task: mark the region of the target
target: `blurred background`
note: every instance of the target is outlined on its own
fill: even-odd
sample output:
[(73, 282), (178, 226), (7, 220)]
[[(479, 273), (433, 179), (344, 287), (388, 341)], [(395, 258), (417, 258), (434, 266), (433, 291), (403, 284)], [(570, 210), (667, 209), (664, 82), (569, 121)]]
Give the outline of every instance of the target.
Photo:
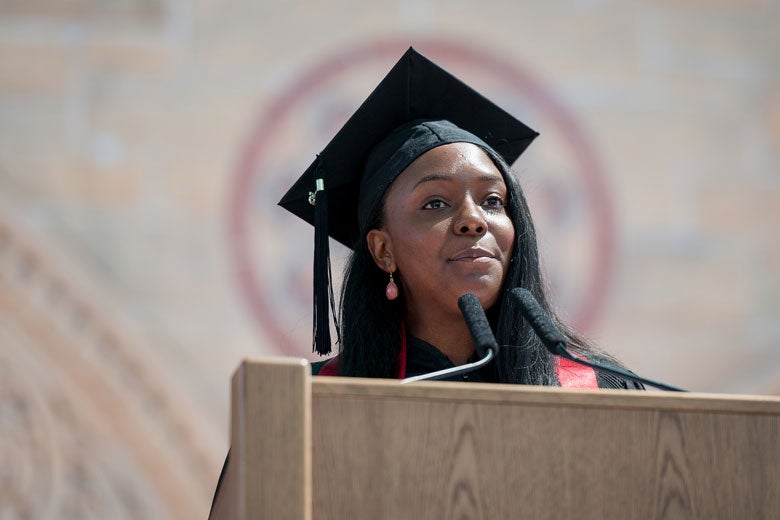
[(701, 392), (780, 394), (780, 174), (780, 4), (767, 0), (662, 1), (554, 0), (544, 2), (399, 0), (394, 2), (211, 0), (0, 0), (0, 518), (205, 518), (228, 443), (229, 378), (243, 357), (270, 355), (310, 356), (311, 229), (275, 206), (285, 190), (411, 44), (542, 133), (515, 166), (539, 226), (546, 274), (563, 317), (641, 374)]

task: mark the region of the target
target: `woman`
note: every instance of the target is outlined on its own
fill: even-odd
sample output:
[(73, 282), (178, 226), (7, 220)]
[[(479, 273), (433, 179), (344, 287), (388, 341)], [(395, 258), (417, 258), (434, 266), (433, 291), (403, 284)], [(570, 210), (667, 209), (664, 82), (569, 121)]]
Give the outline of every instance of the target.
[(327, 249), (327, 233), (354, 249), (345, 273), (341, 299), (339, 356), (326, 364), (321, 374), (391, 378), (415, 375), (465, 363), (474, 357), (474, 346), (456, 303), (460, 295), (474, 292), (485, 309), (501, 350), (496, 362), (463, 379), (507, 383), (624, 388), (636, 388), (633, 383), (572, 366), (551, 355), (519, 313), (508, 292), (515, 287), (526, 287), (565, 333), (570, 348), (584, 357), (606, 359), (554, 317), (544, 291), (534, 228), (523, 193), (508, 167), (538, 134), (410, 48), (279, 204), (315, 225), (315, 351), (325, 355), (331, 348), (328, 309), (334, 309)]
[[(534, 227), (521, 188), (508, 168), (538, 134), (410, 48), (279, 203), (315, 226), (314, 293), (314, 350), (323, 355), (331, 352), (329, 309), (336, 310), (331, 287), (328, 235), (354, 249), (344, 275), (340, 314), (340, 351), (334, 359), (312, 365), (314, 374), (390, 378), (412, 376), (463, 364), (474, 358), (474, 345), (456, 302), (463, 293), (475, 293), (486, 313), (501, 348), (497, 359), (463, 380), (592, 388), (642, 388), (633, 382), (595, 372), (551, 355), (519, 313), (508, 293), (515, 287), (527, 288), (566, 335), (570, 349), (585, 357), (609, 361), (561, 323), (552, 312), (544, 292)], [(229, 462), (229, 453), (219, 483)]]

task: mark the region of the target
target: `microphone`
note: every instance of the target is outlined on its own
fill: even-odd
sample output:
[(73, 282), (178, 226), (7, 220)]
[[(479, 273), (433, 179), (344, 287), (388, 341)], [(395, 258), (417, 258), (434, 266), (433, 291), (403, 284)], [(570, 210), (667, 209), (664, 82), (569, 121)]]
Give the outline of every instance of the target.
[(653, 381), (628, 372), (621, 369), (600, 364), (573, 355), (566, 348), (568, 342), (566, 338), (535, 299), (531, 292), (523, 288), (515, 288), (510, 292), (510, 296), (515, 299), (520, 308), (521, 313), (545, 346), (552, 354), (560, 356), (585, 366), (635, 382), (644, 384), (668, 391), (687, 392), (687, 390), (677, 387)]
[(471, 372), (489, 363), (497, 354), (499, 348), (482, 307), (477, 297), (469, 292), (458, 298), (458, 305), (472, 337), (476, 351), (480, 359), (474, 362), (408, 378), (402, 379), (401, 384), (424, 380), (438, 380)]
[(494, 356), (498, 353), (499, 347), (491, 329), (484, 311), (477, 297), (471, 293), (467, 293), (458, 298), (458, 305), (474, 342), (476, 351), (481, 358), (487, 355), (487, 351), (492, 351)]

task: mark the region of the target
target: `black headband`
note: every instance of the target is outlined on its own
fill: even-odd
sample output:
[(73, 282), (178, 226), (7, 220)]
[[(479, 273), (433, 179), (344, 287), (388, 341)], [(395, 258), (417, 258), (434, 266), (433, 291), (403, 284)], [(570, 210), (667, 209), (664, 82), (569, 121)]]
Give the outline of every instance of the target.
[(394, 180), (417, 158), (432, 149), (442, 145), (460, 142), (471, 143), (481, 147), (493, 157), (497, 155), (483, 140), (445, 120), (424, 120), (420, 119), (403, 125), (392, 132), (371, 151), (361, 180), (358, 203), (358, 222), (361, 235), (365, 235), (371, 222), (369, 221), (378, 210), (377, 205), (381, 203), (385, 193)]

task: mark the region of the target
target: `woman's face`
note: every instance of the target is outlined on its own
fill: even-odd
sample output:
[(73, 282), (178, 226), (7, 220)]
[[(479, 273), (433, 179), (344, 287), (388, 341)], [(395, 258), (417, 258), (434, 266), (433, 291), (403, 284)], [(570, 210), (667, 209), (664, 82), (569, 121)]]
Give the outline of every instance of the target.
[(387, 272), (396, 271), (396, 278), (401, 280), (408, 311), (433, 308), (459, 313), (456, 300), (464, 293), (473, 292), (487, 310), (497, 301), (511, 257), (515, 234), (513, 225), (507, 213), (507, 188), (500, 172), (482, 148), (469, 143), (453, 143), (434, 148), (419, 157), (401, 173), (388, 190), (383, 211), (383, 228), (368, 233), (369, 247), (379, 267)]

